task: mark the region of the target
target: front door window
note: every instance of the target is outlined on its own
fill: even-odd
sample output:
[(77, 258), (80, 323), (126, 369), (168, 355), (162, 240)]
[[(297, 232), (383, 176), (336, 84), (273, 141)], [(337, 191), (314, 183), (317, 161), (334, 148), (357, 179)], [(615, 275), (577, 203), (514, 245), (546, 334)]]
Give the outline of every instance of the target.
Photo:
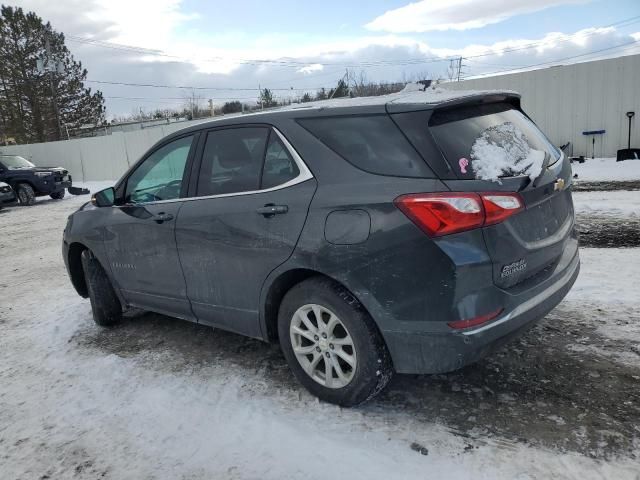
[(160, 148), (150, 155), (133, 173), (127, 181), (125, 197), (125, 203), (145, 203), (180, 198), (182, 191), (182, 182), (186, 164), (191, 146), (193, 142), (193, 136), (187, 136), (174, 141)]

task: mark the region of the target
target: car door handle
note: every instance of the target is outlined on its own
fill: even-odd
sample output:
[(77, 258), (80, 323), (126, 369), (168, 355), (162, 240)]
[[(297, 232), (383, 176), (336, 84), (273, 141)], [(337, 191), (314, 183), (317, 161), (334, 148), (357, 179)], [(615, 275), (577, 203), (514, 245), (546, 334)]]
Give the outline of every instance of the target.
[(168, 213), (161, 212), (151, 217), (153, 221), (154, 221), (159, 224), (172, 220), (174, 217), (172, 214)]
[(262, 215), (267, 218), (269, 218), (275, 215), (282, 214), (286, 214), (288, 211), (288, 205), (282, 205), (266, 204), (265, 206), (261, 207), (256, 210), (257, 213)]

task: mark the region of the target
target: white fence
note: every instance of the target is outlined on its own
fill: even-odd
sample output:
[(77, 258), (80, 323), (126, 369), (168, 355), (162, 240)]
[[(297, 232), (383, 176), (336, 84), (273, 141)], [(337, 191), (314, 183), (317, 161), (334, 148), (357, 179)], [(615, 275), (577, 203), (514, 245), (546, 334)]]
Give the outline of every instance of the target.
[(169, 134), (182, 129), (210, 119), (164, 125), (131, 132), (115, 132), (110, 135), (63, 141), (0, 147), (0, 153), (20, 155), (28, 159), (38, 166), (60, 166), (66, 168), (76, 181), (90, 181), (113, 180), (117, 179), (149, 149), (156, 142)]

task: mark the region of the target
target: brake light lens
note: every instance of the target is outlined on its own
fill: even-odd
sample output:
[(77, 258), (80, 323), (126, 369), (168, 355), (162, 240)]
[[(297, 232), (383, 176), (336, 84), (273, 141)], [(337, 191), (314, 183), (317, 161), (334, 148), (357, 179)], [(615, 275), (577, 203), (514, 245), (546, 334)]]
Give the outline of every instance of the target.
[(482, 199), (486, 217), (485, 221), (485, 225), (491, 225), (499, 223), (523, 209), (523, 205), (519, 195), (513, 194), (508, 195), (502, 194), (482, 194)]
[(396, 206), (419, 227), (431, 237), (436, 237), (469, 230), (499, 223), (520, 211), (524, 208), (521, 198), (517, 193), (468, 193), (438, 193), (402, 195), (395, 200)]

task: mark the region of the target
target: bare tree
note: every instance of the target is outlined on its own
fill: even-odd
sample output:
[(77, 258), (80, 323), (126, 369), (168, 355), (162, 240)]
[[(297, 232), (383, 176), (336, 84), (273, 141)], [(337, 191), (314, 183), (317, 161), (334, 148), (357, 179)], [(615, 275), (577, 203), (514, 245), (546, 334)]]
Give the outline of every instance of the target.
[(194, 119), (209, 115), (208, 110), (204, 106), (204, 101), (203, 97), (196, 94), (195, 91), (191, 90), (190, 94), (184, 97), (184, 109), (189, 119)]

